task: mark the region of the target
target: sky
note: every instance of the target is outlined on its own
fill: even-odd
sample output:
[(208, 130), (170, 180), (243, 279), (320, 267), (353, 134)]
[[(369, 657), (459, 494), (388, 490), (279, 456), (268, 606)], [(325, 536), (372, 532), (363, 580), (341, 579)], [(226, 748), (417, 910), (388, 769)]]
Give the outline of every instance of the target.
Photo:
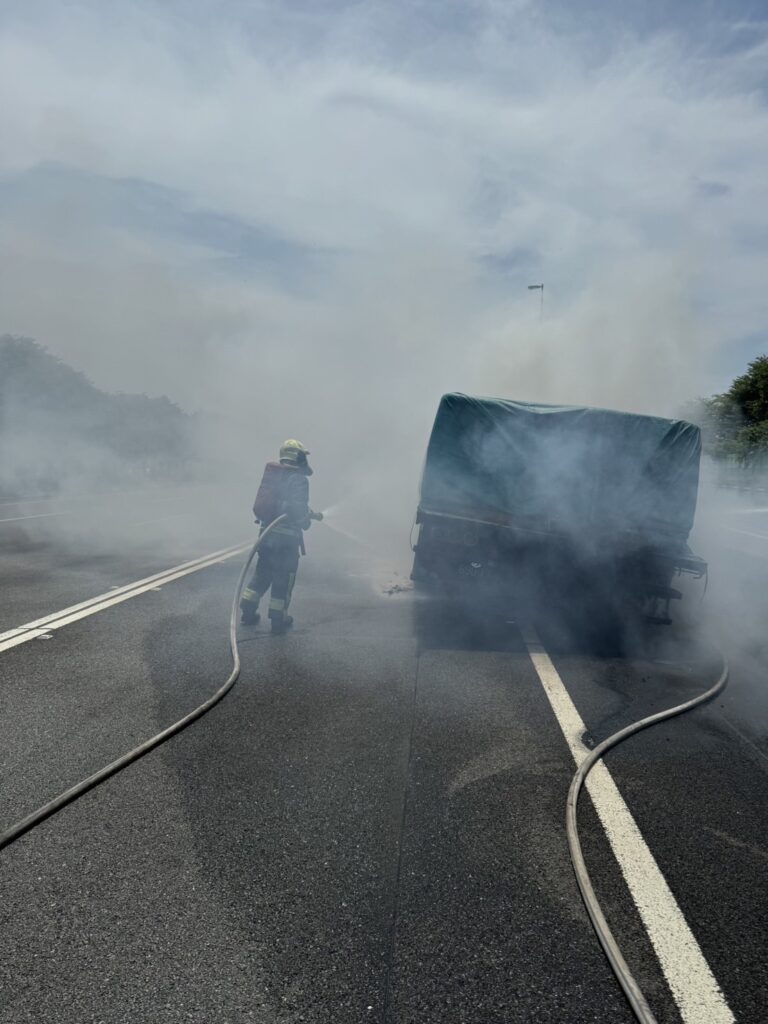
[[(0, 15), (0, 332), (32, 336), (106, 389), (168, 395), (186, 408), (224, 414), (243, 443), (304, 434), (340, 462), (381, 448), (420, 454), (440, 393), (455, 390), (529, 400), (595, 404), (673, 416), (688, 397), (724, 389), (748, 360), (768, 350), (768, 63), (768, 13), (763, 2), (560, 3), (519, 0), (359, 0), (198, 0), (63, 2), (5, 0)], [(544, 314), (540, 308), (532, 283), (544, 283)]]

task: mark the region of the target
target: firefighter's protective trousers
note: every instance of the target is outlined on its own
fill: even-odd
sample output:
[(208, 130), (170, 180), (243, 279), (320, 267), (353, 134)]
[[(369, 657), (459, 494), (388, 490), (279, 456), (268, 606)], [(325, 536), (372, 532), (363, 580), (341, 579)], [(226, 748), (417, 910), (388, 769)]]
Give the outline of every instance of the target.
[(264, 541), (258, 552), (257, 564), (253, 576), (242, 594), (241, 607), (255, 612), (261, 598), (271, 589), (269, 608), (269, 618), (281, 623), (289, 606), (298, 568), (299, 554), (301, 539), (301, 531), (287, 526), (277, 526)]

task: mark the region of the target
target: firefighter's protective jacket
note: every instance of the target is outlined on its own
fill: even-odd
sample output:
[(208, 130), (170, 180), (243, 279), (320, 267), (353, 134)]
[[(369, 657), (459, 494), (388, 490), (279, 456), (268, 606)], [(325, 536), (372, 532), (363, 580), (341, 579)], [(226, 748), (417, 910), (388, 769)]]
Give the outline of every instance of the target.
[(263, 528), (279, 516), (285, 514), (287, 518), (273, 530), (273, 534), (285, 536), (292, 535), (299, 543), (301, 539), (301, 531), (310, 528), (309, 488), (307, 474), (300, 468), (270, 461), (266, 465), (253, 510), (255, 517), (261, 521)]

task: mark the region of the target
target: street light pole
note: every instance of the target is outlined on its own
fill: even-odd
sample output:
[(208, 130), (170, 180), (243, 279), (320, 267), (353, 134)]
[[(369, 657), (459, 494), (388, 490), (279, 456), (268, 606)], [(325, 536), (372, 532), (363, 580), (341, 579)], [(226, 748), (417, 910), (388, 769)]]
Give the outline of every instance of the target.
[(544, 291), (544, 283), (539, 283), (541, 284), (529, 285), (527, 290), (540, 290), (540, 320), (543, 320)]

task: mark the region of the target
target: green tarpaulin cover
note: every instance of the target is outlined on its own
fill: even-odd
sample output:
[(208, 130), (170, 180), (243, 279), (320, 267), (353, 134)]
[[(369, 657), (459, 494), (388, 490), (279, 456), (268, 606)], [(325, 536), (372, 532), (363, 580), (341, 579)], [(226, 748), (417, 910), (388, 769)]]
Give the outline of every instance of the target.
[(697, 497), (701, 443), (699, 427), (686, 422), (594, 408), (533, 404), (501, 399), (474, 398), (463, 394), (447, 394), (441, 400), (429, 442), (422, 482), (420, 508), (425, 512), (457, 515), (540, 531), (589, 531), (595, 538), (628, 531), (645, 535), (648, 539), (684, 544), (692, 527)]

